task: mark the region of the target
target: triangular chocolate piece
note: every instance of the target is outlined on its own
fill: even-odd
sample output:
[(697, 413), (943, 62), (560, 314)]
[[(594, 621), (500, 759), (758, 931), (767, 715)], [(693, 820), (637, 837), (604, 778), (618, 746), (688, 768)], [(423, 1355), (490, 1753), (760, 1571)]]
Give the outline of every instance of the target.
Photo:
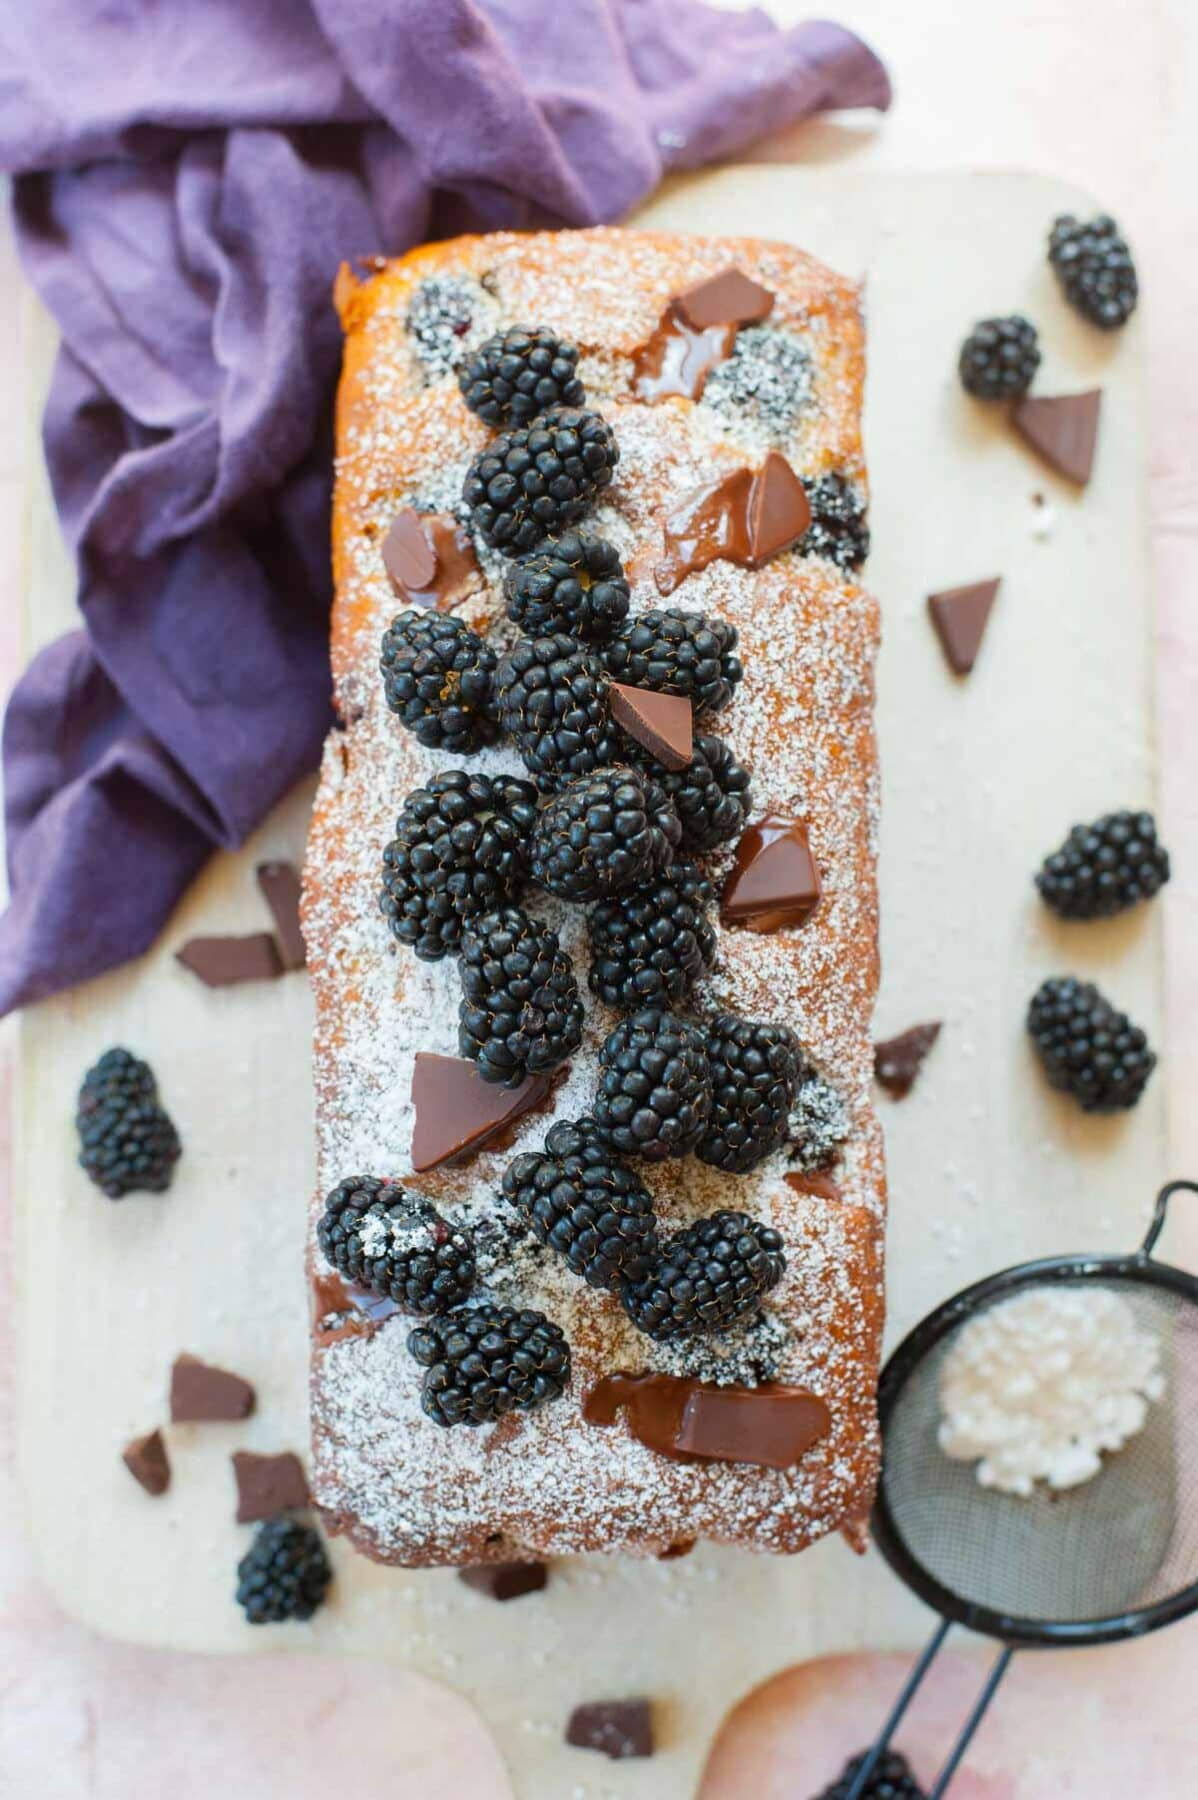
[(250, 1417), (255, 1405), (255, 1390), (249, 1382), (237, 1374), (206, 1363), (184, 1352), (177, 1357), (171, 1371), (170, 1396), (170, 1414), (172, 1422), (238, 1421)]
[(702, 331), (718, 325), (742, 325), (761, 322), (772, 312), (775, 296), (735, 266), (731, 266), (676, 296), (675, 302), (684, 319), (693, 329)]
[(799, 478), (785, 457), (772, 450), (753, 480), (749, 506), (750, 566), (759, 567), (772, 557), (796, 543), (808, 530), (812, 518), (810, 502)]
[(286, 1510), (307, 1508), (311, 1499), (303, 1465), (294, 1453), (262, 1454), (237, 1450), (232, 1456), (237, 1492), (236, 1523), (251, 1523), (270, 1518)]
[(436, 552), (426, 530), (424, 519), (413, 508), (407, 507), (397, 513), (382, 544), (383, 563), (394, 591), (401, 598), (407, 598), (410, 593), (432, 590), (437, 570)]
[(909, 1093), (927, 1056), (940, 1034), (942, 1024), (938, 1021), (918, 1025), (895, 1037), (875, 1045), (875, 1075), (879, 1084), (896, 1099), (901, 1099)]
[(275, 938), (270, 933), (253, 933), (241, 936), (229, 935), (196, 937), (187, 941), (176, 954), (176, 960), (198, 977), (206, 987), (217, 988), (260, 980), (274, 980), (282, 975), (284, 967)]
[(466, 1160), (548, 1094), (552, 1082), (549, 1076), (530, 1077), (514, 1090), (482, 1080), (474, 1063), (463, 1059), (418, 1052), (414, 1061), (411, 1096), (415, 1115), (410, 1156), (414, 1172), (422, 1173), (446, 1164)]
[(1094, 462), (1102, 395), (1101, 388), (1071, 395), (1051, 396), (1026, 396), (1014, 405), (1011, 416), (1017, 430), (1051, 467), (1071, 481), (1083, 486), (1089, 481)]
[(126, 1446), (122, 1454), (122, 1460), (129, 1471), (148, 1494), (158, 1497), (167, 1491), (170, 1481), (170, 1465), (161, 1431), (156, 1429), (150, 1433), (133, 1439)]
[(677, 771), (687, 767), (693, 759), (693, 714), (691, 701), (684, 697), (661, 693), (613, 681), (609, 687), (610, 712), (613, 720), (668, 770)]
[(929, 595), (928, 606), (932, 621), (951, 669), (961, 675), (969, 673), (974, 666), (1000, 584), (1000, 577)]
[(763, 934), (804, 923), (814, 914), (822, 895), (822, 883), (809, 843), (807, 829), (802, 822), (773, 813), (745, 831), (738, 844), (735, 862), (722, 896), (721, 915), (727, 924), (743, 924)]

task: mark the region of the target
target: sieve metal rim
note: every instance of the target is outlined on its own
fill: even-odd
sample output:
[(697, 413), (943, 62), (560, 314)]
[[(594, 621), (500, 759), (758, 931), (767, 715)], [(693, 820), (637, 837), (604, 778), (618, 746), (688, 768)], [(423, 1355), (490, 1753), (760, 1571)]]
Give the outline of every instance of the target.
[(974, 1283), (944, 1302), (912, 1329), (888, 1358), (879, 1381), (878, 1406), (883, 1448), (882, 1468), (871, 1523), (872, 1536), (889, 1565), (906, 1585), (942, 1616), (1010, 1646), (1056, 1648), (1112, 1642), (1157, 1630), (1198, 1609), (1198, 1581), (1157, 1603), (1135, 1611), (1081, 1621), (1040, 1621), (1007, 1614), (963, 1598), (937, 1581), (908, 1549), (890, 1509), (886, 1487), (886, 1444), (888, 1423), (909, 1376), (942, 1339), (981, 1306), (1034, 1282), (1115, 1279), (1168, 1290), (1198, 1306), (1198, 1277), (1153, 1258), (1150, 1253), (1162, 1227), (1168, 1198), (1179, 1182), (1162, 1191), (1151, 1228), (1140, 1250), (1130, 1255), (1076, 1255), (1036, 1260), (1010, 1267)]

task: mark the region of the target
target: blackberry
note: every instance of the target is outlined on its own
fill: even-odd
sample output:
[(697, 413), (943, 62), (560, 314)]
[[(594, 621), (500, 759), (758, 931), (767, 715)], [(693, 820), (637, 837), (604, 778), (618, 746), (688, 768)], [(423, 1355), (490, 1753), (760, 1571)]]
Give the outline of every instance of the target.
[(574, 1272), (595, 1288), (609, 1288), (617, 1276), (644, 1277), (658, 1242), (652, 1198), (628, 1168), (610, 1155), (590, 1119), (557, 1122), (546, 1136), (544, 1152), (519, 1155), (507, 1168), (502, 1186), (505, 1196), (529, 1221), (537, 1238), (563, 1255)]
[(620, 453), (611, 429), (600, 415), (586, 408), (557, 407), (539, 416), (531, 425), (502, 433), (473, 460), (466, 477), (462, 496), (471, 513), (473, 526), (489, 545), (510, 555), (534, 549), (543, 537), (557, 533), (580, 517), (598, 492), (609, 484)]
[(849, 1110), (841, 1093), (813, 1069), (805, 1067), (801, 1075), (789, 1123), (791, 1160), (802, 1172), (809, 1173), (825, 1170), (833, 1164), (851, 1129)]
[(562, 1395), (570, 1380), (570, 1350), (562, 1330), (539, 1312), (485, 1303), (427, 1322), (411, 1331), (407, 1346), (414, 1359), (427, 1370), (422, 1383), (421, 1406), (437, 1424), (478, 1426), (496, 1421), (510, 1411), (529, 1411)]
[(1130, 249), (1111, 216), (1101, 215), (1085, 223), (1068, 214), (1057, 217), (1050, 232), (1048, 254), (1067, 301), (1091, 323), (1103, 329), (1117, 329), (1126, 323), (1135, 309), (1138, 296), (1138, 281)]
[(1139, 1101), (1156, 1062), (1144, 1033), (1102, 995), (1095, 985), (1066, 977), (1045, 980), (1030, 1004), (1027, 1025), (1051, 1086), (1072, 1095), (1085, 1111), (1107, 1113), (1131, 1108)]
[(781, 1024), (752, 1022), (729, 1012), (713, 1019), (707, 1030), (707, 1050), (713, 1090), (712, 1108), (707, 1132), (696, 1148), (698, 1159), (731, 1173), (745, 1173), (787, 1140), (790, 1113), (803, 1069), (803, 1057), (793, 1032)]
[(488, 777), (461, 770), (446, 770), (409, 795), (398, 818), (395, 836), (383, 852), (383, 885), (379, 904), (395, 937), (424, 960), (435, 961), (457, 950), (464, 925), (484, 913), (515, 898), (525, 875), (524, 846), (537, 816), (537, 792), (528, 782), (505, 776)]
[(841, 474), (832, 472), (818, 477), (802, 479), (811, 509), (812, 522), (796, 546), (797, 554), (824, 557), (846, 572), (856, 571), (866, 562), (870, 547), (870, 532), (866, 522), (866, 503), (856, 488)]
[(973, 396), (983, 399), (1013, 399), (1024, 395), (1030, 387), (1040, 362), (1037, 331), (1021, 314), (980, 320), (965, 340), (960, 351), (958, 367), (962, 386)]
[(414, 347), (429, 379), (438, 380), (448, 376), (466, 354), (472, 341), (476, 342), (498, 310), (493, 299), (474, 279), (463, 276), (448, 275), (428, 278), (415, 289), (405, 321), (406, 329), (414, 341)]
[(608, 717), (607, 678), (598, 657), (561, 633), (523, 639), (498, 663), (496, 693), (502, 727), (516, 742), (522, 758), (543, 791), (553, 791), (561, 782), (618, 760), (620, 735)]
[(559, 897), (573, 902), (599, 899), (638, 883), (668, 864), (682, 836), (680, 824), (662, 789), (635, 768), (615, 765), (572, 780), (542, 809), (530, 842), (530, 870), (533, 880)]
[(659, 1258), (646, 1280), (625, 1284), (621, 1296), (628, 1317), (643, 1333), (659, 1341), (683, 1335), (725, 1331), (749, 1315), (763, 1294), (776, 1286), (786, 1268), (782, 1235), (739, 1211), (721, 1210), (674, 1234), (662, 1244)]
[[(879, 1759), (863, 1791), (862, 1800), (927, 1800), (924, 1792), (915, 1779), (907, 1759), (900, 1753), (887, 1749)], [(816, 1800), (846, 1800), (869, 1752), (861, 1752), (847, 1763), (839, 1778), (818, 1796)]]
[(86, 1074), (77, 1098), (76, 1123), (80, 1145), (79, 1162), (94, 1184), (110, 1199), (119, 1199), (131, 1191), (164, 1192), (169, 1186), (182, 1150), (176, 1128), (159, 1102), (156, 1079), (149, 1065), (120, 1046), (108, 1050)]
[(801, 411), (810, 403), (812, 388), (811, 356), (801, 338), (771, 325), (756, 325), (738, 329), (730, 354), (711, 371), (703, 388), (702, 402), (728, 417), (744, 414), (771, 444), (784, 447), (793, 434)]
[(703, 1035), (699, 1028), (659, 1007), (647, 1007), (621, 1022), (608, 1036), (600, 1052), (600, 1082), (593, 1109), (596, 1124), (605, 1141), (618, 1153), (657, 1160), (689, 1153), (705, 1131), (711, 1107), (711, 1080)]
[(581, 1044), (583, 1008), (569, 958), (562, 952), (557, 934), (516, 907), (509, 907), (484, 914), (463, 931), (459, 969), (463, 993), (459, 1014), (459, 1047), (461, 1055), (476, 1062), (481, 1078), (514, 1089), (530, 1075), (547, 1074), (559, 1066)]
[(426, 609), (409, 609), (397, 616), (382, 638), (380, 663), (387, 705), (423, 746), (457, 755), (470, 755), (497, 737), (493, 691), (496, 662), (495, 653), (460, 618)]
[(536, 415), (556, 406), (582, 407), (586, 391), (577, 375), (578, 348), (543, 327), (514, 326), (486, 340), (458, 372), (459, 386), (468, 408), (491, 427), (526, 424)]
[(423, 1196), (407, 1192), (399, 1183), (368, 1176), (355, 1176), (342, 1181), (329, 1193), (317, 1232), (320, 1249), (331, 1264), (347, 1278), (393, 1301), (405, 1311), (423, 1314), (447, 1311), (468, 1298), (475, 1280), (475, 1262), (470, 1235), (449, 1224)]
[(608, 540), (586, 531), (573, 531), (545, 540), (509, 568), (505, 583), (507, 616), (529, 635), (563, 632), (594, 643), (606, 639), (623, 621), (629, 609), (630, 589), (618, 552)]
[(727, 704), (744, 671), (734, 652), (739, 637), (735, 628), (725, 620), (675, 608), (647, 610), (626, 621), (600, 654), (610, 677), (631, 685), (690, 698), (696, 715), (718, 711)]
[(248, 1623), (256, 1625), (309, 1619), (322, 1603), (333, 1575), (320, 1536), (314, 1529), (286, 1516), (267, 1519), (259, 1528), (251, 1546), (238, 1565), (237, 1603), (243, 1607)]
[(691, 763), (680, 771), (668, 771), (646, 751), (630, 749), (638, 764), (653, 776), (674, 807), (681, 824), (683, 846), (694, 851), (708, 851), (739, 836), (747, 823), (751, 805), (751, 778), (725, 742), (712, 734), (699, 734), (694, 737)]
[(711, 885), (694, 863), (678, 862), (625, 894), (601, 901), (586, 915), (592, 954), (589, 979), (591, 990), (609, 1005), (630, 1009), (672, 1003), (684, 999), (696, 980), (713, 963), (717, 936), (706, 912), (714, 897)]
[(1169, 854), (1157, 840), (1155, 820), (1151, 814), (1123, 811), (1106, 815), (1090, 825), (1075, 825), (1064, 844), (1046, 859), (1036, 877), (1036, 885), (1046, 904), (1065, 919), (1088, 920), (1112, 915), (1154, 896), (1170, 878)]

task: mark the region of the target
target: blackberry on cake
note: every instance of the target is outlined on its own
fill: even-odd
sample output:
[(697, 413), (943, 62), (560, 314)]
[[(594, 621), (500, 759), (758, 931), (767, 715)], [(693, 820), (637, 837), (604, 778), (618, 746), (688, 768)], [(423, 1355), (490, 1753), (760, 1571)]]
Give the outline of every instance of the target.
[(647, 1271), (658, 1241), (652, 1199), (635, 1175), (609, 1151), (591, 1119), (557, 1122), (548, 1132), (543, 1151), (517, 1156), (504, 1174), (503, 1193), (528, 1221), (537, 1239), (562, 1255), (574, 1272), (594, 1288), (608, 1289), (618, 1277), (641, 1278)]
[(655, 1340), (726, 1331), (754, 1311), (763, 1295), (777, 1285), (786, 1267), (782, 1235), (740, 1211), (721, 1210), (666, 1238), (651, 1272), (642, 1282), (626, 1282), (620, 1295), (627, 1314), (637, 1328)]
[(436, 381), (447, 377), (467, 353), (469, 346), (496, 311), (495, 303), (478, 281), (464, 276), (447, 275), (431, 277), (418, 285), (413, 294), (405, 320), (406, 328), (428, 377)]
[(603, 1139), (616, 1153), (658, 1160), (690, 1153), (703, 1135), (710, 1114), (712, 1085), (703, 1033), (696, 1025), (660, 1007), (645, 1007), (620, 1023), (607, 1037), (599, 1054), (600, 1078), (592, 1113)]
[(420, 1398), (424, 1412), (440, 1426), (491, 1424), (512, 1411), (529, 1411), (562, 1395), (570, 1380), (570, 1350), (562, 1330), (538, 1311), (484, 1303), (430, 1321), (414, 1329), (408, 1337), (408, 1351), (425, 1370)]
[(609, 1005), (626, 1009), (672, 1004), (685, 998), (697, 979), (715, 960), (716, 936), (708, 914), (713, 898), (712, 885), (694, 862), (678, 862), (630, 890), (597, 903), (586, 915), (591, 949), (589, 981), (592, 991)]
[(712, 1105), (707, 1131), (695, 1149), (700, 1160), (731, 1173), (746, 1173), (787, 1140), (791, 1110), (804, 1064), (795, 1034), (784, 1025), (751, 1021), (732, 1013), (721, 1013), (707, 1027), (707, 1051), (712, 1083)]
[(459, 1012), (459, 1054), (475, 1062), (482, 1079), (514, 1089), (530, 1076), (552, 1073), (580, 1045), (584, 1012), (570, 961), (561, 948), (557, 934), (519, 908), (507, 907), (483, 915), (466, 927), (461, 940), (459, 970), (463, 994)]
[(850, 1134), (852, 1123), (847, 1105), (841, 1092), (815, 1070), (805, 1067), (801, 1075), (790, 1117), (788, 1136), (791, 1162), (803, 1173), (816, 1173), (827, 1169), (836, 1161), (841, 1146)]
[(556, 534), (577, 521), (599, 492), (609, 484), (620, 454), (613, 432), (600, 414), (586, 408), (556, 407), (538, 417), (530, 425), (503, 432), (473, 460), (466, 477), (462, 494), (474, 527), (487, 544), (510, 555), (534, 549), (544, 536)]
[(794, 432), (800, 414), (810, 402), (812, 387), (811, 355), (802, 340), (791, 333), (771, 325), (749, 325), (738, 330), (729, 356), (710, 371), (703, 389), (702, 402), (729, 417), (746, 416), (769, 443), (784, 448)]
[(1036, 877), (1036, 885), (1046, 904), (1064, 919), (1087, 920), (1111, 916), (1155, 896), (1170, 878), (1170, 858), (1158, 840), (1156, 823), (1152, 813), (1124, 811), (1108, 814), (1089, 825), (1076, 825), (1060, 848), (1046, 859)]
[(252, 1544), (238, 1565), (237, 1603), (243, 1608), (248, 1623), (256, 1625), (309, 1619), (322, 1604), (333, 1575), (320, 1536), (313, 1528), (284, 1515), (267, 1520), (259, 1527)]
[(447, 1311), (467, 1300), (475, 1281), (475, 1260), (470, 1235), (448, 1223), (425, 1197), (407, 1191), (397, 1182), (371, 1176), (354, 1176), (342, 1181), (329, 1192), (317, 1230), (319, 1247), (331, 1265), (350, 1280), (393, 1301), (405, 1311), (426, 1315)]
[[(924, 1791), (916, 1780), (905, 1756), (889, 1748), (879, 1759), (862, 1792), (861, 1800), (927, 1800)], [(816, 1800), (846, 1800), (853, 1791), (856, 1779), (869, 1753), (863, 1751), (849, 1761), (836, 1781), (822, 1791)]]
[(825, 557), (847, 573), (860, 569), (868, 557), (870, 546), (870, 533), (866, 520), (865, 500), (857, 487), (837, 471), (820, 476), (804, 478), (802, 482), (811, 510), (811, 525), (795, 547), (799, 555)]
[(581, 530), (564, 532), (557, 538), (547, 538), (509, 567), (505, 581), (507, 615), (527, 634), (565, 633), (589, 642), (601, 642), (610, 636), (628, 614), (631, 590), (616, 546), (599, 535)]
[(547, 328), (516, 325), (489, 338), (458, 370), (459, 387), (468, 408), (494, 429), (508, 424), (523, 425), (537, 415), (557, 406), (582, 407), (586, 391), (577, 374), (578, 346), (557, 336)]
[(1086, 1112), (1110, 1113), (1134, 1107), (1140, 1099), (1157, 1061), (1144, 1032), (1106, 999), (1095, 985), (1066, 977), (1046, 980), (1030, 1002), (1027, 1026), (1051, 1086), (1074, 1097)]
[(738, 637), (736, 628), (723, 619), (676, 608), (648, 609), (625, 621), (601, 652), (609, 676), (623, 683), (690, 699), (696, 716), (721, 710), (728, 702), (744, 671), (735, 653)]
[(683, 847), (693, 851), (709, 851), (740, 836), (748, 820), (751, 807), (751, 777), (725, 741), (711, 734), (698, 734), (693, 738), (691, 762), (681, 770), (668, 770), (646, 751), (632, 746), (628, 752), (659, 784), (674, 807), (681, 825)]
[(536, 883), (561, 898), (577, 902), (599, 899), (637, 884), (670, 862), (681, 839), (681, 825), (662, 789), (637, 769), (616, 765), (573, 780), (547, 803), (536, 822), (530, 844), (530, 874)]
[(408, 795), (397, 822), (395, 835), (382, 854), (383, 884), (379, 904), (393, 934), (424, 960), (437, 960), (457, 950), (465, 924), (515, 898), (526, 874), (525, 847), (537, 815), (537, 792), (530, 783), (507, 776), (489, 777), (461, 770), (445, 770)]
[(501, 726), (515, 741), (523, 761), (543, 791), (551, 792), (563, 782), (619, 760), (620, 734), (609, 718), (607, 676), (597, 656), (562, 633), (522, 639), (500, 660), (496, 675), (496, 695)]
[(494, 711), (495, 653), (461, 619), (432, 610), (412, 608), (397, 616), (382, 638), (380, 663), (387, 706), (425, 747), (467, 756), (495, 740), (497, 729)]
[(973, 396), (986, 400), (1019, 398), (1028, 392), (1040, 362), (1037, 331), (1030, 321), (1019, 314), (982, 320), (972, 330), (961, 347), (958, 366), (962, 386)]
[(1106, 330), (1122, 327), (1134, 311), (1138, 297), (1138, 277), (1129, 247), (1112, 217), (1103, 214), (1087, 222), (1065, 213), (1055, 220), (1049, 236), (1049, 259), (1069, 304), (1091, 323)]
[(160, 1103), (156, 1079), (150, 1065), (119, 1045), (107, 1051), (85, 1075), (77, 1100), (75, 1121), (80, 1145), (78, 1161), (92, 1181), (109, 1199), (119, 1199), (131, 1191), (163, 1192), (169, 1187), (182, 1147), (173, 1121)]

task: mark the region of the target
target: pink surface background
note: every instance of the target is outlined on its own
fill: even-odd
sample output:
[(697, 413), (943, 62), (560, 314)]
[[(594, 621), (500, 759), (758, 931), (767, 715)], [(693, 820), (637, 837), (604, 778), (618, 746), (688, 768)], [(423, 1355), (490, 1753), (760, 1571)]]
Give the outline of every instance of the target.
[[(1167, 906), (1172, 977), (1167, 1038), (1174, 1095), (1198, 1090), (1198, 708), (1198, 365), (1192, 349), (1198, 272), (1192, 193), (1198, 111), (1198, 36), (1187, 0), (1012, 0), (1000, 10), (946, 0), (914, 0), (897, 15), (891, 0), (860, 0), (837, 14), (872, 40), (891, 64), (898, 96), (895, 114), (883, 123), (825, 120), (770, 151), (809, 161), (901, 168), (1013, 166), (1040, 169), (1088, 185), (1120, 217), (1134, 243), (1145, 289), (1152, 431), (1151, 502), (1158, 598), (1166, 831), (1177, 869)], [(510, 1791), (484, 1728), (468, 1706), (434, 1684), (390, 1666), (277, 1654), (244, 1661), (139, 1652), (105, 1642), (61, 1616), (40, 1585), (24, 1544), (13, 1467), (12, 1397), (0, 1380), (0, 1794), (58, 1800), (168, 1794), (179, 1800), (228, 1792), (258, 1800), (308, 1800), (350, 1783), (360, 1798), (496, 1800)], [(1103, 1800), (1134, 1793), (1175, 1800), (1192, 1791), (1198, 1736), (1191, 1703), (1198, 1654), (1198, 1618), (1142, 1644), (1075, 1655), (1022, 1658), (955, 1791), (965, 1800), (1041, 1800), (1073, 1793)], [(832, 1658), (780, 1677), (732, 1718), (705, 1783), (705, 1799), (804, 1800), (865, 1740), (896, 1689), (901, 1658)], [(27, 456), (21, 399), (28, 308), (6, 229), (0, 237), (0, 687), (9, 685), (18, 664), (18, 607), (23, 561), (22, 496)], [(953, 1655), (904, 1735), (926, 1777), (966, 1709), (984, 1657)], [(7, 1187), (11, 1029), (0, 1027), (0, 1178)], [(1174, 1118), (1175, 1174), (1198, 1170), (1198, 1116)], [(578, 1780), (618, 1795), (618, 1767), (586, 1760)], [(0, 1311), (0, 1369), (12, 1366), (7, 1307)], [(780, 0), (769, 9), (788, 21), (808, 9)]]

